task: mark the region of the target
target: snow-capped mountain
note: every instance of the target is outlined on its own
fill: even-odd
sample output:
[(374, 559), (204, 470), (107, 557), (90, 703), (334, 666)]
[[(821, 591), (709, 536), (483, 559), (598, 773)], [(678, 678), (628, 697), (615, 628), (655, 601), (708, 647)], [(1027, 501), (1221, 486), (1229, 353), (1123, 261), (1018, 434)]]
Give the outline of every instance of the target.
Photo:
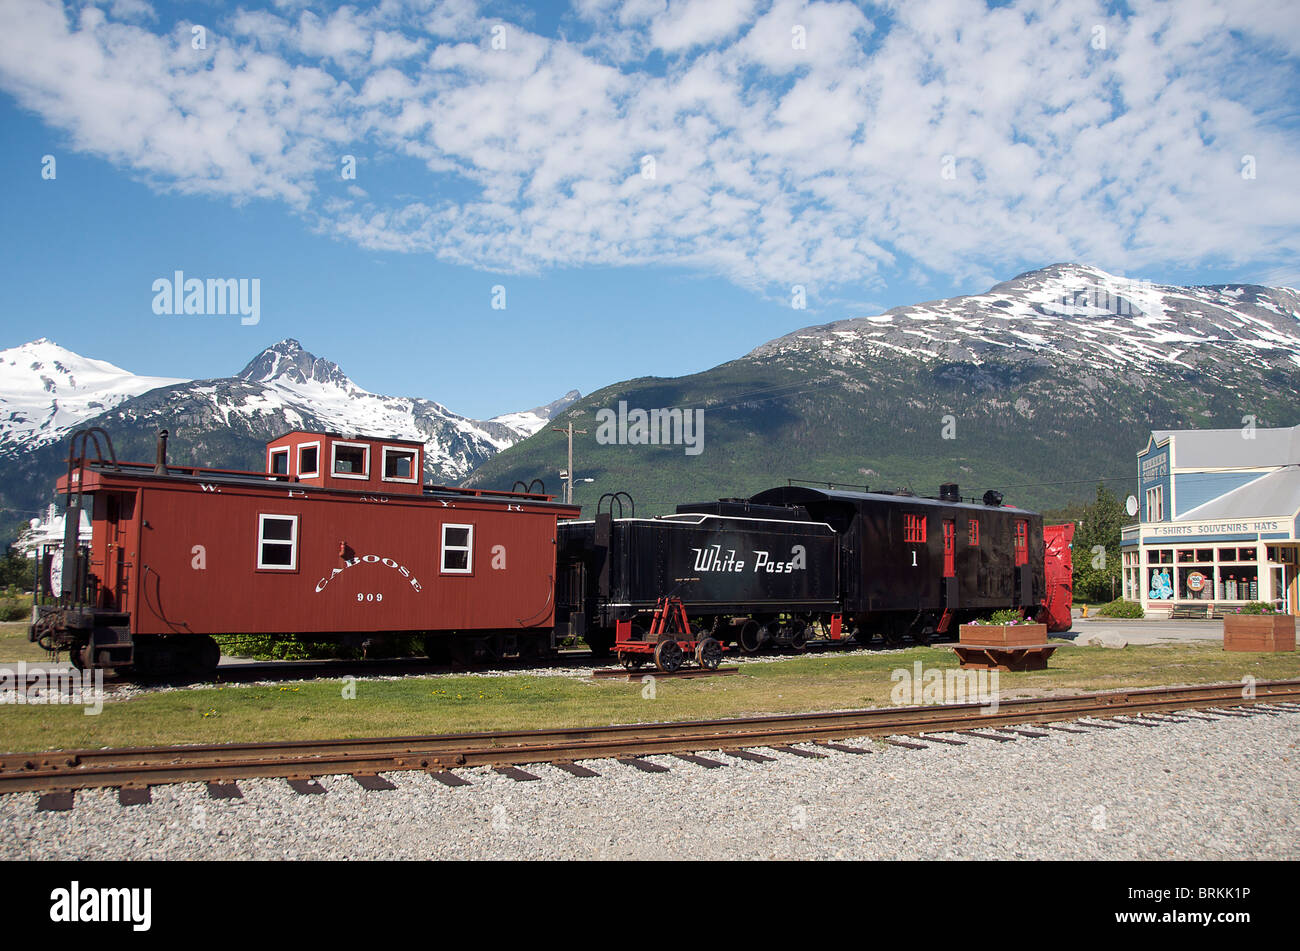
[[(484, 460), (524, 437), (503, 423), (468, 419), (431, 400), (373, 394), (354, 383), (337, 364), (309, 353), (296, 340), (286, 339), (261, 352), (233, 379), (197, 381), (186, 386), (190, 414), (211, 411), (228, 427), (237, 425), (238, 419), (263, 421), (272, 428), (301, 428), (363, 434), (376, 434), (425, 442), (427, 475), (440, 481), (458, 481)], [(173, 406), (181, 394), (174, 389), (167, 397)]]
[(571, 390), (562, 397), (548, 404), (525, 411), (501, 415), (493, 418), (491, 422), (501, 423), (525, 437), (533, 435), (544, 427), (561, 412), (582, 397), (578, 390)]
[(373, 394), (354, 383), (337, 364), (306, 351), (297, 340), (285, 339), (259, 353), (236, 376), (175, 383), (123, 401), (94, 422), (112, 434), (134, 432), (151, 434), (158, 428), (169, 428), (177, 452), (193, 451), (195, 463), (205, 457), (208, 464), (222, 455), (201, 455), (198, 447), (234, 438), (244, 444), (239, 454), (245, 465), (260, 465), (261, 443), (293, 428), (376, 435), (421, 441), (426, 445), (426, 477), (443, 482), (458, 482), (483, 461), (527, 435), (501, 422), (470, 420), (431, 400)]
[[(419, 440), (426, 446), (426, 479), (444, 483), (458, 483), (487, 459), (529, 435), (532, 427), (544, 426), (544, 407), (483, 422), (464, 417), (431, 400), (374, 394), (355, 384), (337, 364), (306, 351), (297, 340), (285, 339), (259, 353), (236, 376), (188, 381), (135, 376), (109, 364), (84, 358), (43, 340), (5, 351), (0, 366), (0, 395), (5, 411), (0, 424), (0, 513), (28, 514), (45, 506), (66, 457), (66, 437), (75, 427), (100, 426), (110, 435), (118, 459), (152, 460), (157, 430), (166, 428), (170, 433), (169, 456), (174, 463), (262, 470), (265, 442), (295, 428)], [(572, 393), (552, 404), (557, 411), (578, 395)]]
[(0, 454), (8, 449), (29, 448), (61, 440), (81, 423), (133, 397), (150, 390), (184, 381), (170, 378), (139, 376), (107, 362), (85, 358), (43, 337), (23, 345), (0, 351)]
[[(1300, 423), (1300, 295), (1293, 289), (1242, 284), (1184, 287), (1137, 282), (1084, 265), (1058, 264), (1021, 274), (982, 293), (919, 304), (793, 331), (715, 368), (680, 378), (645, 378), (611, 384), (564, 410), (589, 431), (596, 411), (618, 405), (701, 408), (706, 448), (693, 458), (676, 446), (601, 445), (590, 436), (574, 449), (583, 474), (596, 480), (583, 491), (589, 504), (606, 492), (628, 490), (638, 502), (638, 513), (670, 511), (674, 500), (746, 495), (793, 477), (933, 494), (941, 482), (957, 482), (968, 496), (995, 487), (1018, 505), (1049, 509), (1090, 498), (1101, 480), (1121, 495), (1137, 489), (1135, 455), (1155, 429), (1291, 426)], [(567, 445), (559, 439), (532, 439), (495, 456), (473, 473), (470, 484), (493, 485), (564, 467)]]
[(959, 361), (978, 366), (991, 359), (1046, 357), (1054, 363), (1083, 362), (1118, 369), (1183, 371), (1198, 368), (1228, 384), (1244, 365), (1261, 369), (1287, 364), (1300, 367), (1300, 293), (1293, 289), (1252, 285), (1174, 286), (1131, 280), (1083, 265), (1059, 264), (1029, 272), (995, 286), (985, 293), (895, 308), (881, 314), (802, 329), (756, 348), (749, 356), (766, 357), (812, 350), (836, 362), (858, 362), (876, 354), (897, 353), (925, 360)]

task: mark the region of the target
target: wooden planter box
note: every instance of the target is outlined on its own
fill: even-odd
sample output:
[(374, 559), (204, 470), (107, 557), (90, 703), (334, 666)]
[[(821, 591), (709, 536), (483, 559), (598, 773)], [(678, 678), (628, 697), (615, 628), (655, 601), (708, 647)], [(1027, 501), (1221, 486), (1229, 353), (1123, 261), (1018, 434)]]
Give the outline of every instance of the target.
[(1295, 652), (1295, 616), (1279, 614), (1269, 615), (1249, 615), (1225, 614), (1224, 619), (1224, 649), (1228, 651), (1257, 652)]
[(997, 646), (1008, 647), (1045, 645), (1048, 638), (1046, 624), (992, 625), (962, 624), (959, 631), (959, 643), (986, 646)]

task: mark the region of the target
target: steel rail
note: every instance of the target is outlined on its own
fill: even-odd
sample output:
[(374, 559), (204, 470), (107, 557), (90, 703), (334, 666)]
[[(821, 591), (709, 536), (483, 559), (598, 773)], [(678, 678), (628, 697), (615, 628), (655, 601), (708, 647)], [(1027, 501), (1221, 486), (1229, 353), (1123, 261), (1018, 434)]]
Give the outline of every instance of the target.
[(863, 736), (920, 735), (1089, 718), (1123, 716), (1210, 707), (1237, 707), (1270, 702), (1300, 702), (1300, 680), (1258, 681), (1249, 692), (1240, 684), (1163, 687), (999, 702), (995, 710), (976, 703), (901, 707), (722, 719), (520, 731), (354, 739), (62, 751), (0, 755), (0, 793), (159, 785), (190, 781), (230, 782), (241, 778), (274, 777), (297, 779), (336, 774), (365, 774), (409, 770), (444, 771), (459, 767), (497, 766), (775, 745)]

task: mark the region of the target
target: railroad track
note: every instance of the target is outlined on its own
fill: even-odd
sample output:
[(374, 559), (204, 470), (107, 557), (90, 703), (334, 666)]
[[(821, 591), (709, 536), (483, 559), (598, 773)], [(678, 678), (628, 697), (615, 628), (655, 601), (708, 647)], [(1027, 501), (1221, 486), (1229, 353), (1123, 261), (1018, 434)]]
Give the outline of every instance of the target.
[[(368, 788), (393, 788), (378, 773), (422, 769), (448, 785), (466, 784), (452, 772), (455, 768), (489, 766), (515, 778), (536, 778), (517, 768), (532, 763), (553, 763), (578, 776), (596, 774), (575, 764), (582, 760), (614, 758), (642, 768), (664, 769), (637, 758), (667, 752), (689, 759), (699, 750), (737, 751), (744, 758), (763, 758), (743, 751), (764, 746), (804, 755), (818, 755), (790, 745), (811, 742), (859, 753), (863, 750), (829, 742), (850, 737), (889, 737), (993, 731), (1033, 733), (1024, 727), (1085, 718), (1132, 717), (1189, 710), (1219, 710), (1214, 716), (1243, 716), (1300, 709), (1300, 680), (1258, 681), (1249, 697), (1240, 684), (1154, 688), (1001, 702), (994, 711), (975, 704), (921, 706), (600, 727), (317, 741), (89, 750), (0, 755), (0, 793), (39, 791), (54, 797), (43, 808), (70, 808), (72, 789), (119, 787), (123, 803), (148, 801), (148, 786), (187, 782), (207, 782), (211, 794), (221, 799), (237, 779), (265, 777), (287, 778), (299, 792), (322, 792), (313, 777), (350, 774)], [(1233, 710), (1261, 705), (1272, 708), (1258, 711)], [(907, 740), (889, 740), (906, 747)], [(985, 738), (1010, 738), (986, 733)]]

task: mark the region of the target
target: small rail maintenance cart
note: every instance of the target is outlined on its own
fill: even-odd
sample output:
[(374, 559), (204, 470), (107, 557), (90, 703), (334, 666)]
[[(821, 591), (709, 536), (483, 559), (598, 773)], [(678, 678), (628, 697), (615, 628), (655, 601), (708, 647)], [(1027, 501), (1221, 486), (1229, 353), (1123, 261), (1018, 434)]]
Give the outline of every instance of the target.
[(715, 671), (720, 664), (725, 647), (716, 639), (707, 635), (698, 639), (690, 627), (682, 600), (677, 597), (660, 597), (657, 601), (649, 634), (629, 620), (617, 621), (615, 648), (620, 662), (627, 670), (636, 670), (652, 657), (659, 670), (668, 673), (676, 672), (692, 655), (701, 668)]

